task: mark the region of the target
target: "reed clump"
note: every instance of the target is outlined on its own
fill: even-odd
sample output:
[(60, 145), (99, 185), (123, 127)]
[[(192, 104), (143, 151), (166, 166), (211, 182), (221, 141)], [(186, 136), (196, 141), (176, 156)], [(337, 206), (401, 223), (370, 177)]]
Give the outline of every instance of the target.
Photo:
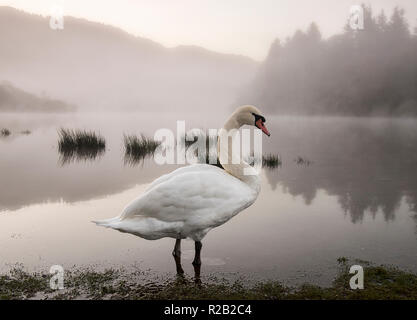
[(59, 134), (58, 149), (61, 156), (61, 163), (63, 164), (74, 161), (79, 160), (93, 160), (100, 156), (104, 153), (106, 144), (104, 139), (101, 135), (96, 133), (92, 131), (67, 129), (61, 128), (58, 133)]
[(100, 135), (92, 131), (67, 129), (61, 128), (59, 132), (59, 141), (58, 145), (60, 150), (71, 149), (93, 148), (104, 149), (105, 147), (105, 142), (104, 138)]
[(269, 154), (262, 157), (262, 166), (270, 169), (274, 169), (280, 167), (282, 164), (282, 162), (279, 156), (274, 154)]
[(133, 135), (124, 135), (125, 160), (125, 163), (136, 164), (142, 162), (146, 157), (154, 155), (157, 149), (161, 144), (161, 142), (145, 136), (142, 133), (140, 137)]
[(6, 137), (10, 135), (11, 134), (10, 130), (6, 128), (2, 128), (0, 131), (0, 135)]
[(294, 160), (294, 161), (297, 165), (301, 165), (308, 166), (312, 164), (313, 162), (310, 160), (306, 158), (301, 156), (297, 156)]

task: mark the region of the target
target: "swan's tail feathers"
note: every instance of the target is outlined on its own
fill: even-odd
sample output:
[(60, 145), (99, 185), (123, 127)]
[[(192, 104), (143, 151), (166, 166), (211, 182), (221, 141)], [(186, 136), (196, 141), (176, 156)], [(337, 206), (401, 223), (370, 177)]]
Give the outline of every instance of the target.
[(99, 226), (102, 226), (108, 228), (115, 228), (115, 227), (120, 221), (120, 217), (114, 217), (114, 218), (103, 220), (95, 221), (91, 221), (94, 223)]
[(123, 232), (133, 234), (146, 239), (151, 240), (159, 239), (163, 237), (172, 237), (177, 238), (183, 227), (184, 222), (180, 221), (176, 222), (168, 222), (149, 217), (138, 216), (133, 218), (124, 219), (121, 216), (111, 219), (99, 221), (92, 221), (99, 226), (110, 228)]

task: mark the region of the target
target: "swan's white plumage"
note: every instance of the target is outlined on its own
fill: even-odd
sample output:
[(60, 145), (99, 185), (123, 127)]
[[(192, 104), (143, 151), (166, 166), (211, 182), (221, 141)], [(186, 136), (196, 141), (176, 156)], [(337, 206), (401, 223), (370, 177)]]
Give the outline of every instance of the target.
[(147, 239), (158, 239), (163, 237), (182, 238), (189, 237), (196, 241), (200, 241), (209, 230), (224, 223), (254, 202), (259, 191), (252, 188), (242, 181), (223, 170), (215, 166), (204, 164), (197, 164), (178, 169), (155, 180), (142, 195), (133, 201), (125, 208), (120, 216), (112, 219), (95, 222), (99, 225), (134, 234)]
[[(200, 241), (209, 230), (226, 222), (238, 213), (251, 205), (256, 199), (260, 190), (260, 182), (256, 172), (243, 160), (237, 164), (233, 162), (224, 162), (220, 156), (220, 161), (225, 170), (206, 164), (196, 164), (180, 168), (155, 180), (146, 190), (143, 194), (129, 204), (118, 217), (96, 222), (98, 225), (137, 235), (146, 239), (157, 239), (165, 237), (170, 237), (178, 239), (189, 237), (196, 241)], [(235, 111), (225, 124), (223, 133), (239, 128), (243, 125), (254, 125), (255, 118), (254, 114), (261, 115), (260, 111), (254, 106), (242, 106)], [(219, 148), (231, 159), (236, 159), (229, 149), (225, 151), (221, 143)], [(253, 172), (249, 176), (244, 172)], [(235, 131), (232, 136), (238, 136)]]

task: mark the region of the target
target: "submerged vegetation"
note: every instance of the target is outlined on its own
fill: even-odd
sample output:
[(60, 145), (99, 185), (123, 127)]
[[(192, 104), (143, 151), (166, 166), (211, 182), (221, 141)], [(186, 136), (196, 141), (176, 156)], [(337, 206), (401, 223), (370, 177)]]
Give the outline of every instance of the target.
[(310, 160), (304, 157), (298, 156), (294, 159), (294, 162), (298, 165), (303, 165), (308, 166), (312, 164), (313, 162)]
[(6, 137), (10, 135), (11, 133), (9, 129), (5, 128), (4, 128), (0, 130), (0, 135)]
[(272, 154), (268, 154), (268, 155), (262, 157), (262, 166), (267, 168), (270, 169), (274, 169), (280, 167), (282, 164), (282, 162), (279, 156), (277, 155)]
[(93, 160), (100, 156), (104, 153), (105, 149), (105, 141), (102, 136), (91, 131), (79, 130), (75, 130), (65, 129), (61, 128), (58, 133), (59, 135), (58, 148), (61, 158), (61, 163), (64, 164), (74, 161), (79, 160), (87, 161), (85, 160)]
[[(61, 128), (59, 131), (59, 137), (58, 148), (60, 155), (60, 161), (62, 165), (75, 161), (84, 160), (93, 160), (102, 155), (105, 150), (105, 142), (104, 138), (94, 132), (86, 131), (65, 129)], [(203, 132), (192, 133), (192, 136), (182, 137), (181, 142), (185, 148), (188, 161), (192, 162), (209, 164), (223, 168), (220, 163), (217, 152), (218, 136), (205, 135)], [(124, 146), (124, 164), (135, 165), (143, 162), (147, 157), (152, 157), (162, 145), (162, 143), (146, 136), (142, 134), (139, 136), (125, 134), (123, 138)], [(279, 168), (282, 164), (279, 155), (269, 154), (262, 157), (262, 166), (271, 169)], [(20, 132), (23, 134), (30, 134), (30, 130)], [(247, 161), (253, 165), (253, 156)], [(202, 146), (204, 152), (199, 152)]]
[(104, 138), (94, 132), (90, 131), (80, 130), (75, 130), (65, 129), (61, 128), (59, 132), (59, 141), (58, 145), (60, 150), (73, 149), (86, 149), (91, 148), (105, 149), (105, 142)]
[[(218, 137), (216, 134), (215, 136), (207, 135), (201, 132), (193, 134), (194, 139), (192, 140), (189, 136), (187, 139), (183, 138), (182, 141), (185, 141), (185, 146), (187, 150), (193, 145), (195, 144), (196, 148), (194, 151), (194, 155), (197, 159), (199, 163), (205, 163), (214, 165), (222, 168), (218, 156), (217, 152), (218, 148)], [(262, 166), (271, 169), (275, 169), (281, 166), (282, 162), (279, 156), (274, 154), (269, 154), (262, 157)], [(205, 139), (205, 154), (198, 154), (197, 141), (201, 141), (201, 138), (203, 142)], [(254, 163), (253, 155), (250, 157), (246, 157), (245, 159), (249, 164), (253, 165)], [(217, 159), (217, 161), (213, 163), (210, 163), (210, 156)]]
[[(0, 131), (0, 136), (6, 137), (10, 135), (11, 135), (11, 131), (10, 130), (6, 128), (2, 128)], [(24, 135), (28, 135), (31, 134), (31, 131), (27, 130), (22, 130), (24, 131), (19, 132)]]
[(417, 275), (403, 271), (391, 266), (376, 266), (364, 261), (360, 262), (364, 269), (364, 290), (354, 290), (350, 288), (349, 281), (352, 276), (349, 272), (349, 266), (347, 258), (339, 258), (340, 270), (331, 287), (320, 287), (315, 285), (307, 284), (297, 287), (286, 286), (277, 281), (270, 281), (258, 282), (253, 285), (245, 285), (243, 280), (233, 282), (223, 279), (212, 278), (205, 283), (196, 283), (193, 279), (186, 277), (171, 278), (161, 283), (150, 282), (144, 283), (137, 282), (137, 273), (126, 273), (121, 270), (108, 269), (103, 271), (95, 271), (91, 269), (77, 270), (72, 270), (65, 273), (64, 289), (55, 291), (49, 288), (50, 274), (34, 273), (29, 273), (17, 268), (6, 274), (0, 276), (0, 299), (26, 299), (30, 298), (49, 299), (74, 299), (78, 298), (95, 299), (214, 299), (222, 300), (233, 299), (279, 300), (300, 299), (316, 300), (333, 299), (343, 300), (392, 299), (417, 299)]
[(155, 140), (147, 137), (142, 134), (140, 137), (133, 135), (124, 135), (124, 142), (125, 154), (124, 159), (125, 163), (132, 165), (138, 164), (143, 161), (146, 157), (154, 155), (157, 149), (161, 144), (161, 142)]
[[(279, 155), (273, 154), (262, 155), (262, 166), (263, 168), (272, 169), (270, 170), (279, 168), (282, 164), (281, 157), (280, 159)], [(253, 153), (252, 155), (245, 158), (245, 161), (251, 165), (252, 166), (254, 166), (255, 162), (255, 157), (254, 159)]]

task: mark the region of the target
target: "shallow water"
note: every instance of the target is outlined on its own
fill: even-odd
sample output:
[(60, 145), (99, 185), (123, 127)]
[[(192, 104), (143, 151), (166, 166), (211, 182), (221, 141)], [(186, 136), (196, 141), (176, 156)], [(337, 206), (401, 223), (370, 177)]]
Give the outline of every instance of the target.
[[(243, 275), (255, 279), (278, 279), (291, 284), (307, 281), (325, 285), (329, 284), (337, 269), (337, 257), (347, 256), (384, 264), (394, 264), (417, 273), (417, 121), (410, 119), (384, 119), (267, 117), (267, 125), (272, 138), (264, 137), (263, 153), (279, 153), (283, 163), (278, 169), (263, 169), (262, 174), (262, 190), (255, 204), (225, 224), (211, 231), (203, 240), (203, 275), (213, 274), (233, 278)], [(176, 120), (186, 120), (186, 127), (219, 128), (227, 115), (212, 119), (190, 114), (181, 119), (176, 114), (115, 114), (34, 115), (0, 114), (0, 128), (7, 127), (12, 131), (12, 136), (0, 138), (0, 270), (5, 271), (17, 262), (30, 270), (49, 270), (50, 265), (113, 267), (138, 267), (156, 274), (174, 274), (175, 266), (171, 253), (174, 243), (173, 238), (151, 241), (95, 226), (91, 221), (117, 216), (126, 204), (140, 194), (152, 180), (178, 167), (174, 165), (159, 166), (150, 158), (135, 166), (123, 162), (123, 133), (144, 133), (152, 137), (158, 127), (175, 128)], [(106, 152), (94, 160), (63, 163), (57, 149), (57, 131), (60, 127), (98, 130), (106, 139)], [(186, 240), (183, 246), (183, 266), (186, 272), (192, 274), (193, 242)], [(299, 156), (309, 160), (311, 164), (300, 164), (294, 160)], [(29, 135), (20, 134), (25, 129), (32, 131)]]

